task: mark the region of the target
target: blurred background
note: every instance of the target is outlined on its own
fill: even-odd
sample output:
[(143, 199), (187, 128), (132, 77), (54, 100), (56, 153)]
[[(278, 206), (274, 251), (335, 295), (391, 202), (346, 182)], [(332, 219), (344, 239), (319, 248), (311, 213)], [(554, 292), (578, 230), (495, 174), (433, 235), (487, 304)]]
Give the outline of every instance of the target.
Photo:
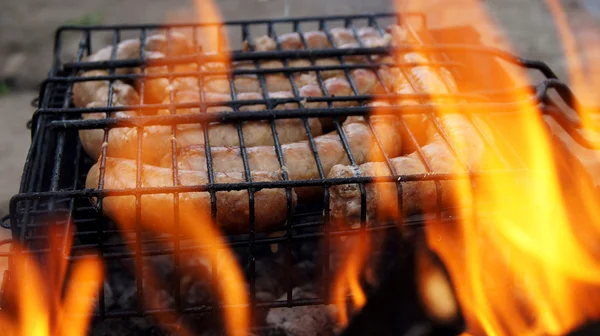
[[(37, 87), (46, 76), (50, 66), (55, 30), (61, 25), (72, 24), (159, 23), (172, 20), (194, 20), (193, 0), (103, 0), (1, 0), (0, 6), (0, 216), (7, 214), (9, 198), (17, 193), (22, 169), (29, 145), (29, 132), (25, 126), (34, 110), (29, 103), (38, 96)], [(546, 0), (481, 0), (495, 25), (499, 25), (504, 35), (511, 43), (512, 51), (523, 57), (546, 61), (563, 80), (568, 81), (564, 54), (560, 38)], [(225, 20), (268, 18), (291, 16), (324, 15), (338, 15), (393, 11), (393, 0), (283, 0), (216, 0)], [(473, 24), (484, 37), (485, 44), (504, 47), (502, 35), (487, 23), (473, 21), (472, 0), (443, 0), (411, 1), (399, 1), (405, 10), (425, 11), (428, 15), (429, 25), (435, 27)], [(586, 45), (585, 54), (588, 60), (600, 60), (600, 29), (600, 0), (555, 0), (562, 5), (577, 43)], [(588, 63), (586, 71), (600, 71), (593, 61)]]

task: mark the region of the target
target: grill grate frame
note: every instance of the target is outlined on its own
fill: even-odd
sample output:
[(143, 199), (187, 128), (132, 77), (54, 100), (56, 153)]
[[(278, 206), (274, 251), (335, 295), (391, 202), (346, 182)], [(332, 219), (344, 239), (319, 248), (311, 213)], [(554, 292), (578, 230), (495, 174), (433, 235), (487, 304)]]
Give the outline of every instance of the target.
[[(546, 78), (542, 83), (532, 89), (532, 96), (542, 104), (542, 111), (556, 117), (576, 140), (588, 147), (593, 145), (579, 135), (577, 118), (567, 117), (547, 93), (553, 89), (572, 107), (578, 104), (569, 90), (544, 63), (518, 58), (502, 51), (486, 47), (435, 44), (428, 35), (425, 15), (417, 13), (395, 14), (381, 14), (244, 21), (232, 21), (221, 24), (171, 25), (131, 25), (59, 28), (56, 35), (53, 65), (48, 77), (40, 89), (39, 104), (32, 121), (32, 145), (26, 161), (19, 194), (10, 200), (10, 227), (14, 241), (26, 246), (35, 253), (47, 253), (47, 217), (60, 218), (53, 223), (64, 229), (62, 233), (75, 232), (74, 254), (67, 257), (72, 260), (92, 250), (106, 261), (134, 257), (137, 274), (142, 274), (144, 258), (153, 255), (173, 255), (175, 266), (179, 267), (179, 255), (199, 249), (178, 234), (178, 195), (183, 192), (204, 191), (211, 193), (211, 217), (216, 218), (216, 191), (247, 190), (249, 194), (251, 215), (249, 234), (225, 237), (231, 247), (248, 248), (249, 267), (246, 275), (249, 281), (250, 305), (253, 309), (330, 303), (329, 289), (325, 285), (321, 297), (314, 299), (292, 299), (292, 285), (288, 286), (286, 301), (263, 303), (256, 302), (255, 282), (256, 278), (255, 262), (259, 247), (274, 243), (283, 244), (287, 258), (286, 267), (291, 267), (293, 243), (304, 240), (323, 240), (322, 254), (328, 257), (332, 238), (368, 231), (395, 230), (396, 224), (366, 228), (366, 201), (364, 184), (376, 182), (370, 177), (327, 179), (307, 119), (311, 117), (335, 117), (335, 125), (351, 165), (357, 166), (349, 147), (347, 138), (338, 118), (350, 116), (366, 116), (372, 133), (375, 129), (367, 117), (371, 109), (364, 104), (371, 100), (415, 99), (425, 102), (429, 96), (412, 83), (415, 95), (387, 93), (379, 95), (360, 95), (349, 71), (356, 68), (377, 68), (377, 64), (345, 64), (344, 56), (386, 54), (393, 48), (368, 48), (361, 45), (353, 49), (302, 50), (286, 51), (279, 49), (271, 52), (232, 51), (232, 61), (250, 60), (255, 62), (257, 69), (247, 70), (235, 69), (231, 75), (258, 74), (264, 100), (237, 100), (233, 80), (229, 77), (233, 100), (228, 103), (174, 103), (173, 93), (168, 104), (145, 104), (142, 99), (139, 105), (119, 107), (112, 105), (112, 83), (116, 80), (150, 79), (159, 76), (144, 73), (143, 48), (138, 60), (113, 60), (98, 62), (82, 62), (82, 57), (93, 52), (92, 38), (99, 33), (111, 33), (113, 47), (120, 43), (122, 32), (137, 32), (142, 43), (151, 30), (170, 30), (180, 28), (193, 28), (195, 56), (168, 56), (155, 64), (170, 66), (182, 63), (200, 63), (213, 57), (202, 52), (196, 33), (200, 28), (225, 26), (239, 30), (242, 40), (252, 40), (252, 28), (263, 25), (270, 36), (277, 36), (278, 24), (290, 25), (293, 31), (303, 33), (302, 24), (310, 23), (325, 31), (337, 22), (352, 30), (357, 41), (355, 22), (366, 21), (368, 25), (382, 31), (380, 20), (390, 20), (407, 28), (421, 44), (405, 49), (433, 55), (433, 62), (395, 64), (406, 74), (408, 68), (418, 65), (448, 68), (459, 81), (465, 66), (448, 58), (443, 52), (455, 51), (485, 55), (539, 72)], [(106, 159), (106, 148), (102, 149), (99, 190), (85, 189), (85, 175), (92, 162), (83, 150), (77, 135), (77, 130), (101, 128), (107, 141), (109, 128), (120, 126), (136, 127), (139, 135), (144, 125), (176, 125), (184, 123), (201, 123), (204, 129), (209, 181), (207, 185), (179, 186), (176, 168), (173, 174), (174, 187), (141, 188), (141, 139), (138, 135), (136, 190), (103, 190), (102, 184)], [(245, 148), (241, 122), (253, 120), (268, 120), (272, 130), (276, 153), (281, 166), (286, 165), (273, 121), (281, 118), (301, 118), (304, 122), (314, 160), (320, 175), (319, 179), (290, 181), (284, 168), (282, 181), (264, 182), (252, 181)], [(319, 186), (325, 189), (323, 204), (329, 204), (329, 186), (359, 182), (361, 187), (362, 223), (360, 229), (332, 230), (328, 224), (330, 215), (328, 207), (300, 207), (292, 214), (291, 188), (303, 186)], [(207, 124), (216, 121), (236, 122), (247, 182), (221, 185), (215, 182), (212, 170)], [(282, 237), (267, 237), (256, 233), (253, 212), (254, 192), (263, 188), (286, 188), (287, 194), (288, 218), (284, 226), (271, 231), (286, 231)], [(170, 193), (175, 195), (175, 235), (144, 240), (140, 223), (142, 194)], [(325, 97), (300, 97), (292, 76), (294, 72), (316, 71), (318, 75), (324, 70), (343, 70), (353, 90), (354, 96), (329, 97), (320, 74), (318, 78)], [(486, 119), (489, 115), (514, 113), (515, 104), (501, 100), (503, 92), (455, 92), (448, 97), (468, 102), (459, 108), (470, 116), (476, 114)], [(137, 229), (131, 232), (118, 229), (102, 215), (102, 197), (133, 194), (136, 198)], [(109, 100), (104, 108), (75, 108), (71, 102), (71, 84), (85, 80), (110, 80)], [(378, 182), (396, 182), (400, 192), (402, 183), (419, 180), (436, 180), (438, 206), (442, 199), (440, 181), (483, 174), (524, 174), (527, 167), (507, 167), (506, 171), (474, 172), (467, 169), (467, 175), (440, 174), (432, 171), (423, 153), (417, 150), (429, 173), (418, 175), (378, 178)], [(81, 113), (135, 110), (141, 112), (163, 107), (172, 113), (167, 116), (142, 116), (122, 119), (80, 120)], [(294, 98), (270, 98), (266, 90), (265, 73), (285, 73), (291, 81)], [(434, 106), (423, 102), (420, 106), (383, 108), (390, 113), (426, 114), (452, 151), (451, 142), (436, 120)], [(97, 316), (101, 319), (113, 317), (130, 317), (162, 312), (141, 307), (134, 311), (109, 311), (105, 306), (104, 288), (98, 303)], [(60, 55), (63, 51), (63, 34), (75, 32), (82, 35), (74, 62), (63, 62)], [(180, 286), (174, 286), (175, 309), (166, 311), (181, 314), (218, 310), (212, 305), (183, 308), (181, 300)], [(209, 106), (232, 106), (233, 112), (205, 113), (194, 115), (175, 115), (177, 109), (196, 107), (205, 112)], [(200, 88), (205, 75), (221, 74), (217, 71), (169, 73), (162, 75), (172, 82), (176, 77), (197, 75)], [(125, 251), (126, 242), (110, 243), (105, 237), (115, 234), (125, 236), (137, 246), (136, 251)], [(82, 78), (76, 72), (86, 69), (108, 69), (109, 76)], [(259, 60), (284, 60), (284, 68), (260, 69)], [(287, 60), (308, 57), (313, 66), (287, 68)], [(341, 61), (339, 66), (316, 66), (315, 58), (336, 57)], [(400, 220), (407, 227), (418, 227), (424, 225), (424, 215)], [(259, 112), (239, 112), (240, 106), (266, 104), (267, 110)], [(115, 70), (122, 67), (141, 67), (141, 74), (115, 74)], [(329, 258), (323, 258), (322, 271), (323, 283), (327, 284), (330, 271)], [(360, 107), (333, 107), (332, 102), (361, 101)], [(300, 107), (284, 111), (273, 111), (278, 104), (294, 102)], [(455, 221), (439, 208), (434, 217), (442, 223)], [(326, 102), (329, 108), (304, 108), (305, 102)], [(143, 296), (145, 285), (141, 276), (136, 276), (137, 294)], [(403, 122), (403, 127), (416, 148), (420, 148), (409, 127)], [(423, 25), (419, 32), (406, 22), (415, 19)], [(173, 163), (177, 161), (176, 141), (172, 139)], [(161, 241), (172, 243), (169, 247), (157, 248), (152, 246)], [(100, 198), (97, 209), (90, 204), (89, 198)], [(486, 148), (499, 155), (496, 149), (485, 140)], [(216, 278), (218, 265), (213, 264), (213, 274)], [(388, 167), (393, 169), (386, 153)], [(177, 128), (172, 127), (173, 139)]]

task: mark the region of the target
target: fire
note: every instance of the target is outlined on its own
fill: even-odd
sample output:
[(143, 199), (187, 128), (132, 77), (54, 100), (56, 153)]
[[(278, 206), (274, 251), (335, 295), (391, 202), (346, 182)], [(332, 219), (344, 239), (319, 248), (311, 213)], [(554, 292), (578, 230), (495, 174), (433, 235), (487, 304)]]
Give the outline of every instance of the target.
[[(86, 334), (98, 291), (102, 284), (103, 274), (101, 261), (97, 257), (89, 256), (72, 263), (68, 281), (67, 278), (67, 259), (61, 254), (62, 241), (58, 236), (50, 235), (53, 239), (51, 241), (48, 258), (43, 267), (28, 251), (19, 246), (14, 247), (15, 254), (13, 260), (14, 266), (10, 275), (10, 282), (11, 286), (4, 308), (0, 314), (0, 329), (3, 335), (17, 336), (22, 335), (51, 336), (49, 335), (77, 336)], [(70, 251), (72, 236), (65, 238), (64, 251)]]
[(571, 29), (565, 11), (560, 3), (556, 0), (546, 0), (547, 5), (554, 19), (558, 33), (562, 41), (562, 46), (569, 71), (568, 74), (571, 86), (576, 93), (578, 97), (584, 104), (580, 109), (581, 120), (584, 127), (591, 129), (598, 129), (593, 120), (592, 111), (589, 111), (584, 107), (586, 103), (593, 105), (596, 99), (596, 94), (594, 89), (599, 84), (600, 78), (594, 77), (589, 71), (595, 61), (590, 59), (591, 50), (599, 45), (600, 41), (596, 34), (595, 39), (589, 39), (586, 41), (578, 41)]
[[(576, 327), (600, 316), (600, 251), (597, 246), (600, 236), (600, 213), (595, 190), (578, 176), (572, 167), (564, 168), (572, 159), (558, 150), (548, 131), (547, 121), (537, 105), (533, 103), (529, 92), (517, 89), (531, 84), (526, 73), (520, 69), (507, 68), (514, 83), (502, 82), (504, 78), (495, 78), (498, 87), (513, 89), (511, 100), (514, 106), (503, 116), (487, 116), (485, 110), (468, 117), (456, 117), (462, 110), (454, 104), (436, 104), (436, 117), (448, 135), (452, 150), (444, 144), (434, 127), (426, 125), (432, 156), (447, 162), (433, 164), (434, 168), (445, 168), (444, 173), (464, 174), (468, 171), (489, 173), (441, 183), (443, 194), (443, 206), (456, 208), (455, 215), (458, 221), (452, 225), (430, 221), (426, 229), (428, 246), (441, 256), (453, 280), (463, 314), (468, 322), (468, 333), (494, 335), (517, 335), (564, 334)], [(582, 45), (577, 44), (559, 1), (548, 0), (548, 6), (554, 16), (569, 66), (570, 86), (583, 104), (577, 108), (583, 127), (595, 130), (593, 110), (584, 106), (596, 105), (593, 89), (599, 79), (586, 72)], [(506, 49), (509, 44), (488, 14), (480, 1), (466, 0), (461, 2), (461, 11), (467, 8), (469, 14), (458, 17), (444, 11), (431, 13), (436, 6), (428, 1), (397, 1), (397, 7), (403, 11), (423, 12), (444, 23), (472, 25)], [(338, 273), (336, 291), (364, 294), (361, 288), (350, 290), (363, 272), (365, 257), (350, 254), (346, 265)], [(385, 213), (397, 197), (389, 198), (390, 185), (380, 184), (376, 187), (380, 196), (377, 207)], [(455, 153), (459, 160), (439, 158), (439, 153)], [(429, 91), (431, 100), (436, 101), (437, 92)], [(419, 182), (417, 189), (423, 190), (428, 182)], [(393, 56), (399, 60), (404, 59), (404, 53)], [(347, 321), (347, 316), (338, 318), (342, 322)], [(422, 210), (426, 211), (427, 204), (421, 204)], [(386, 213), (389, 218), (398, 214)], [(516, 170), (525, 167), (527, 172)], [(372, 161), (384, 161), (377, 157)], [(491, 172), (508, 171), (501, 174)]]
[[(510, 113), (510, 122), (489, 118), (471, 119), (477, 128), (484, 124), (492, 130), (490, 136), (499, 142), (502, 137), (529, 170), (525, 177), (519, 173), (481, 176), (473, 179), (463, 179), (453, 184), (452, 191), (461, 223), (451, 226), (432, 223), (428, 228), (428, 242), (444, 259), (455, 281), (460, 299), (471, 330), (494, 335), (563, 334), (591, 318), (600, 316), (600, 305), (591, 303), (590, 298), (600, 287), (600, 261), (597, 252), (588, 242), (598, 238), (600, 218), (592, 202), (596, 202), (590, 187), (580, 182), (567, 190), (561, 181), (567, 177), (556, 163), (568, 159), (554, 149), (544, 120), (537, 106), (531, 103), (526, 92), (516, 91), (511, 98), (516, 102), (515, 113)], [(556, 2), (549, 1), (557, 20), (568, 58), (577, 60), (577, 51), (572, 43), (564, 17)], [(478, 140), (459, 132), (449, 132), (452, 144), (463, 161), (472, 161), (471, 143)], [(506, 166), (495, 156), (487, 153), (476, 158), (482, 170), (507, 170)], [(590, 82), (580, 73), (572, 72), (576, 95), (578, 87)], [(529, 83), (524, 73), (514, 75), (518, 87), (523, 87)], [(439, 104), (437, 115), (442, 116), (457, 112)], [(482, 9), (475, 19), (489, 25), (491, 21)], [(508, 147), (496, 146), (501, 157), (510, 157)], [(509, 167), (519, 167), (519, 162), (509, 159)], [(590, 207), (574, 207), (578, 199)], [(464, 168), (457, 164), (452, 171), (463, 172)], [(589, 124), (586, 111), (582, 110), (583, 120)], [(468, 6), (481, 6), (480, 2), (470, 1)], [(505, 82), (504, 87), (515, 87)], [(471, 22), (476, 26), (481, 22)]]
[(345, 240), (346, 248), (343, 253), (347, 257), (336, 272), (336, 276), (333, 285), (333, 294), (336, 305), (336, 317), (339, 327), (347, 327), (349, 314), (346, 299), (348, 294), (350, 294), (351, 304), (352, 311), (360, 311), (366, 302), (366, 295), (362, 288), (359, 277), (361, 273), (367, 257), (369, 249), (369, 243), (367, 235), (363, 233)]
[[(165, 218), (179, 218), (178, 233), (200, 248), (196, 254), (212, 265), (217, 265), (218, 273), (212, 277), (217, 280), (214, 289), (221, 303), (225, 306), (222, 310), (226, 332), (230, 335), (248, 334), (250, 323), (245, 277), (233, 252), (229, 249), (218, 226), (210, 217), (210, 209), (192, 209), (181, 207), (174, 209), (175, 197), (171, 195), (149, 195), (148, 197), (164, 197), (164, 208), (153, 210), (163, 214)], [(213, 57), (213, 61), (200, 64), (197, 70), (216, 69), (220, 70), (229, 68), (231, 64), (230, 56), (227, 52), (228, 40), (220, 25), (223, 20), (217, 5), (213, 1), (193, 0), (194, 8), (191, 20), (200, 23), (211, 23), (206, 26), (198, 26), (194, 35), (187, 31), (178, 32), (186, 36), (191, 44), (196, 39), (199, 48), (193, 52), (199, 52)], [(167, 221), (142, 221), (143, 229), (157, 234), (174, 233), (173, 220)], [(173, 23), (190, 22), (190, 11), (174, 11), (167, 14), (167, 21)], [(185, 90), (198, 90), (196, 77), (190, 78), (183, 77), (180, 82), (170, 87)], [(125, 230), (136, 230), (136, 223), (119, 219), (118, 223)], [(190, 71), (189, 67), (194, 65), (185, 64), (170, 70), (174, 73), (181, 71)], [(190, 113), (186, 111), (179, 111), (161, 110), (158, 114), (183, 113)], [(178, 326), (178, 333), (189, 334), (185, 326)], [(188, 127), (199, 127), (196, 125), (178, 125), (177, 129)], [(181, 192), (178, 197), (182, 199), (191, 195)], [(207, 277), (198, 269), (194, 269), (198, 271), (197, 277)], [(192, 82), (191, 89), (183, 83)], [(144, 196), (142, 196), (142, 213), (144, 210)], [(148, 281), (155, 281), (161, 276), (157, 274), (154, 279)], [(226, 76), (222, 77), (228, 87)], [(138, 173), (144, 176), (144, 170)], [(165, 316), (157, 316), (160, 320)], [(132, 244), (132, 250), (137, 248)]]

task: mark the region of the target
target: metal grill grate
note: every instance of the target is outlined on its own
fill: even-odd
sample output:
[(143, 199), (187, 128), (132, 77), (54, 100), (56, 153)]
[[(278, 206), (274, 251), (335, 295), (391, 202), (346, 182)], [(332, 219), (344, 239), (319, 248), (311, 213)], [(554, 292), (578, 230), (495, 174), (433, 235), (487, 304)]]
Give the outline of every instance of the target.
[[(319, 282), (329, 284), (331, 239), (360, 232), (396, 229), (396, 223), (369, 228), (364, 223), (367, 214), (361, 213), (361, 229), (335, 229), (329, 226), (329, 189), (332, 185), (361, 183), (363, 210), (366, 202), (363, 184), (374, 183), (373, 178), (366, 176), (338, 179), (327, 178), (308, 122), (309, 118), (332, 117), (350, 164), (357, 167), (340, 119), (350, 116), (366, 116), (369, 129), (375, 133), (375, 128), (367, 116), (372, 109), (365, 104), (374, 99), (389, 101), (393, 105), (380, 110), (387, 113), (425, 114), (452, 150), (452, 145), (436, 118), (435, 109), (428, 101), (429, 95), (411, 82), (416, 94), (393, 94), (377, 76), (386, 93), (375, 95), (360, 95), (350, 71), (357, 68), (377, 69), (378, 63), (352, 64), (346, 62), (347, 56), (388, 54), (392, 47), (365, 47), (356, 36), (357, 26), (371, 26), (382, 34), (384, 24), (395, 23), (405, 27), (417, 44), (398, 48), (425, 53), (431, 61), (426, 63), (398, 63), (394, 65), (404, 72), (417, 65), (449, 69), (460, 86), (461, 78), (474, 70), (459, 62), (450, 60), (446, 52), (475, 54), (535, 70), (547, 78), (538, 86), (531, 88), (533, 98), (543, 105), (543, 111), (556, 117), (577, 140), (589, 146), (578, 134), (576, 120), (564, 115), (547, 93), (554, 88), (572, 107), (576, 102), (568, 90), (544, 63), (521, 59), (495, 49), (474, 46), (437, 44), (428, 33), (425, 18), (422, 14), (375, 14), (341, 17), (319, 17), (170, 26), (134, 25), (82, 27), (63, 27), (56, 33), (54, 65), (40, 92), (39, 105), (32, 122), (32, 144), (25, 166), (20, 191), (10, 202), (10, 226), (14, 240), (40, 253), (46, 252), (48, 237), (48, 219), (76, 237), (71, 260), (88, 252), (99, 253), (105, 262), (135, 259), (135, 286), (138, 296), (142, 297), (146, 287), (143, 265), (149, 258), (167, 255), (178, 270), (183, 256), (201, 248), (180, 234), (177, 214), (173, 233), (151, 236), (144, 233), (140, 224), (142, 194), (174, 193), (176, 215), (180, 193), (204, 191), (211, 193), (212, 217), (216, 217), (216, 191), (248, 190), (250, 206), (250, 225), (246, 234), (226, 236), (229, 245), (241, 254), (249, 283), (250, 302), (253, 311), (258, 308), (322, 304), (330, 301), (329, 288), (325, 285), (316, 299), (294, 299), (292, 293), (292, 264), (297, 246), (303, 242), (320, 242), (321, 263), (317, 266)], [(143, 188), (140, 175), (142, 139), (138, 137), (136, 189), (103, 190), (103, 180), (106, 158), (106, 147), (102, 147), (99, 189), (85, 189), (85, 176), (93, 162), (84, 151), (76, 132), (83, 129), (104, 129), (104, 141), (108, 140), (108, 130), (114, 127), (135, 127), (140, 135), (144, 126), (201, 123), (204, 132), (209, 184), (181, 187), (176, 168), (173, 174), (173, 187)], [(193, 103), (175, 103), (171, 92), (169, 103), (150, 104), (142, 102), (131, 106), (113, 106), (111, 93), (106, 107), (90, 108), (75, 108), (71, 98), (73, 83), (94, 80), (110, 80), (109, 93), (113, 91), (114, 80), (139, 81), (141, 93), (147, 80), (162, 77), (172, 82), (179, 77), (197, 77), (199, 88), (207, 75), (228, 75), (232, 97), (232, 102), (211, 103), (203, 99)], [(273, 37), (285, 31), (303, 32), (310, 27), (328, 32), (334, 25), (349, 28), (360, 43), (357, 48), (338, 49), (330, 33), (326, 35), (334, 48), (311, 51), (303, 38), (304, 50), (289, 50), (261, 51), (245, 51), (231, 47), (232, 61), (253, 61), (257, 69), (236, 69), (230, 72), (213, 70), (188, 72), (173, 72), (173, 65), (191, 63), (198, 65), (217, 58), (204, 50), (198, 40), (203, 28), (228, 33), (232, 42), (251, 41), (261, 29)], [(186, 56), (169, 56), (152, 62), (152, 66), (167, 65), (170, 71), (163, 74), (146, 74), (148, 66), (142, 51), (139, 59), (114, 60), (90, 62), (81, 60), (99, 47), (92, 43), (100, 36), (111, 36), (113, 48), (128, 34), (143, 42), (152, 31), (164, 31), (168, 37), (175, 30), (189, 30), (194, 44), (194, 53)], [(213, 175), (207, 124), (215, 121), (236, 123), (246, 181), (239, 183), (217, 183)], [(282, 169), (282, 181), (252, 181), (241, 122), (266, 119), (270, 123), (276, 155)], [(285, 160), (276, 130), (275, 120), (299, 117), (303, 122), (314, 163), (320, 177), (312, 180), (290, 180), (285, 168)], [(257, 259), (273, 257), (268, 251), (269, 244), (279, 244), (284, 257), (286, 301), (259, 302), (256, 298)], [(253, 207), (255, 191), (267, 188), (287, 188), (287, 223), (266, 232), (256, 231)], [(454, 92), (447, 97), (462, 101), (459, 108), (470, 117), (476, 115), (489, 122), (495, 114), (507, 115), (515, 112), (515, 102), (505, 102), (506, 92), (482, 92)], [(95, 207), (89, 199), (131, 194), (136, 197), (137, 230), (124, 230), (102, 216), (102, 201)], [(377, 182), (396, 182), (400, 191), (403, 183), (420, 180), (436, 181), (438, 205), (442, 199), (439, 181), (462, 177), (432, 171), (423, 153), (418, 151), (429, 172), (425, 174), (379, 178)], [(245, 74), (257, 74), (264, 100), (237, 100), (233, 77)], [(351, 96), (329, 96), (320, 73), (329, 70), (342, 70), (353, 91)], [(300, 97), (292, 74), (315, 71), (324, 97)], [(289, 98), (271, 98), (266, 88), (265, 74), (282, 73), (289, 78), (294, 96)], [(141, 306), (131, 310), (111, 310), (105, 303), (107, 295), (104, 287), (96, 311), (98, 318), (138, 316), (160, 311)], [(323, 199), (310, 204), (301, 204), (292, 212), (291, 189), (304, 186), (322, 187), (324, 191)], [(171, 291), (174, 301), (172, 312), (195, 313), (213, 310), (213, 302), (202, 302), (184, 308), (179, 274)], [(184, 108), (198, 108), (204, 113), (210, 106), (230, 106), (234, 111), (179, 115), (175, 111)], [(64, 35), (76, 34), (81, 37), (77, 51), (65, 50)], [(426, 214), (401, 219), (404, 226), (421, 226)], [(79, 71), (93, 69), (108, 70), (108, 76), (79, 77)], [(109, 113), (125, 110), (139, 111), (140, 116), (128, 118), (112, 118)], [(468, 175), (500, 173), (522, 173), (527, 167), (507, 167), (503, 172), (481, 172), (469, 171)], [(341, 64), (334, 66), (318, 66), (314, 60), (325, 57), (337, 58)], [(108, 112), (107, 119), (81, 120), (81, 113)], [(284, 68), (260, 68), (260, 60), (282, 60)], [(176, 167), (177, 158), (176, 128), (172, 127), (172, 164)], [(310, 59), (311, 66), (289, 68), (288, 60)], [(397, 107), (393, 103), (401, 99), (420, 100), (420, 105)], [(241, 112), (241, 106), (265, 104), (265, 111)], [(141, 70), (138, 74), (117, 74), (116, 69), (139, 66)], [(405, 122), (401, 124), (417, 150), (420, 146)], [(299, 108), (275, 111), (277, 105), (295, 102)], [(441, 221), (452, 221), (440, 207), (434, 216)], [(171, 115), (144, 115), (156, 109), (167, 109)], [(310, 109), (304, 105), (313, 102), (325, 102), (327, 107)], [(349, 107), (334, 106), (334, 102), (359, 102)], [(75, 56), (73, 62), (63, 62), (64, 53)], [(497, 149), (486, 142), (486, 150), (499, 155)], [(134, 253), (126, 248), (132, 242), (137, 248)], [(212, 264), (214, 282), (218, 265)], [(383, 145), (375, 134), (379, 148), (383, 150)], [(277, 237), (268, 233), (285, 231)], [(384, 156), (391, 171), (390, 157)]]

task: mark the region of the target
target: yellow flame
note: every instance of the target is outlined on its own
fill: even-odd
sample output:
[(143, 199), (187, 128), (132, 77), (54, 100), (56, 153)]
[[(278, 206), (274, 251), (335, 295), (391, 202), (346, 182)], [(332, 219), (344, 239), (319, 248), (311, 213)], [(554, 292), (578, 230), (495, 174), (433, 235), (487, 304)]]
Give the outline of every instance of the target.
[[(17, 317), (9, 311), (3, 310), (0, 314), (0, 330), (3, 335), (18, 336), (48, 336), (52, 335), (67, 336), (78, 336), (86, 334), (98, 290), (102, 284), (103, 274), (101, 262), (97, 257), (86, 257), (73, 263), (70, 277), (66, 286), (66, 293), (63, 298), (61, 294), (67, 280), (65, 274), (67, 262), (58, 248), (60, 242), (59, 238), (55, 238), (51, 244), (50, 253), (44, 267), (45, 273), (31, 254), (19, 246), (15, 246), (14, 265), (13, 271), (10, 275), (10, 293), (6, 293), (8, 297), (8, 304), (18, 307)], [(65, 250), (69, 252), (71, 240), (71, 236), (66, 241)]]
[[(515, 105), (503, 116), (489, 116), (485, 110), (468, 117), (457, 117), (461, 110), (436, 97), (438, 86), (424, 82), (423, 86), (431, 101), (436, 102), (436, 119), (449, 138), (449, 148), (431, 121), (423, 125), (430, 140), (426, 154), (433, 163), (434, 173), (464, 173), (466, 169), (491, 173), (441, 183), (443, 194), (442, 205), (456, 208), (458, 223), (449, 225), (431, 221), (426, 229), (429, 246), (439, 254), (448, 267), (471, 334), (506, 335), (563, 334), (591, 318), (598, 318), (600, 313), (600, 250), (596, 245), (600, 238), (600, 211), (596, 191), (571, 169), (561, 169), (562, 165), (571, 165), (572, 158), (557, 150), (549, 133), (547, 121), (527, 91), (514, 89), (529, 85), (528, 73), (517, 67), (506, 69), (511, 78), (493, 78), (498, 88), (513, 89), (510, 99)], [(587, 109), (585, 104), (596, 105), (593, 89), (599, 78), (584, 69), (585, 47), (577, 44), (563, 10), (557, 0), (547, 0), (562, 40), (574, 92), (584, 104), (577, 111), (586, 130), (595, 129), (593, 109)], [(480, 30), (485, 40), (491, 40), (510, 50), (508, 41), (488, 14), (479, 0), (461, 1), (461, 10), (468, 10), (468, 14), (460, 18), (460, 24), (468, 24)], [(442, 24), (456, 24), (455, 17), (430, 1), (395, 1), (396, 6), (404, 11), (423, 12)], [(359, 279), (362, 270), (349, 261), (338, 277), (338, 285), (346, 290)], [(386, 212), (397, 199), (387, 184), (374, 184), (378, 194), (378, 210)], [(424, 204), (414, 205), (424, 211), (434, 201), (422, 197), (436, 197), (424, 192), (428, 182), (417, 182), (415, 189)], [(400, 78), (397, 87), (410, 88)], [(598, 159), (597, 152), (587, 151), (590, 157)], [(490, 174), (512, 169), (512, 174)], [(402, 116), (409, 125), (419, 123)], [(405, 153), (407, 161), (418, 157)], [(448, 153), (458, 156), (459, 160), (452, 160)], [(375, 155), (370, 161), (384, 161)], [(373, 171), (377, 175), (386, 175), (390, 173)], [(402, 60), (404, 55), (398, 54), (394, 58)], [(404, 198), (404, 206), (412, 201)], [(526, 168), (526, 174), (516, 169)], [(436, 91), (427, 92), (428, 86)]]
[[(579, 229), (598, 240), (598, 218), (596, 210), (576, 209), (568, 198), (580, 199), (590, 207), (596, 200), (589, 186), (578, 184), (568, 191), (561, 185), (556, 163), (566, 159), (553, 149), (547, 126), (538, 108), (529, 100), (526, 92), (515, 92), (511, 98), (516, 102), (515, 113), (510, 113), (510, 121), (487, 117), (486, 124), (496, 138), (503, 137), (528, 170), (527, 174), (484, 175), (473, 181), (465, 179), (453, 185), (454, 198), (460, 210), (460, 225), (453, 227), (434, 225), (428, 227), (429, 244), (440, 253), (449, 266), (472, 329), (479, 329), (490, 335), (562, 334), (589, 318), (600, 314), (600, 304), (590, 304), (586, 288), (598, 289), (600, 282), (600, 262), (597, 255), (580, 238)], [(550, 1), (570, 59), (577, 60), (578, 52), (566, 27), (565, 16), (556, 3)], [(450, 132), (451, 142), (462, 157), (467, 158), (472, 141), (483, 141), (459, 132)], [(491, 155), (488, 148), (485, 155), (475, 158), (483, 169), (502, 170), (507, 168)], [(529, 84), (525, 73), (516, 73), (513, 79), (517, 85), (503, 83), (505, 88), (522, 87)], [(575, 216), (581, 219), (586, 218), (590, 221), (584, 224), (573, 220), (572, 211), (584, 212), (590, 216)], [(495, 148), (503, 158), (511, 157), (508, 147), (500, 146)], [(588, 82), (579, 74), (571, 72), (577, 86)], [(433, 239), (440, 236), (449, 236), (460, 241), (461, 252), (457, 253), (457, 244), (449, 239)], [(472, 20), (491, 23), (486, 14)], [(440, 114), (451, 113), (444, 105), (439, 105)], [(508, 160), (511, 168), (518, 168), (517, 160)], [(484, 122), (482, 118), (472, 122), (481, 126)], [(481, 6), (479, 2), (473, 1), (468, 6)], [(499, 269), (509, 274), (503, 278)], [(453, 171), (462, 171), (457, 165)], [(473, 182), (478, 186), (473, 192)]]
[(347, 326), (350, 314), (347, 309), (347, 295), (350, 294), (352, 312), (360, 311), (366, 302), (366, 295), (360, 283), (360, 279), (369, 249), (369, 242), (366, 236), (361, 235), (356, 235), (344, 240), (347, 245), (345, 252), (346, 258), (342, 264), (336, 272), (332, 290), (336, 307), (338, 327), (343, 327)]
[(578, 112), (580, 113), (582, 119), (582, 123), (586, 128), (597, 129), (598, 127), (593, 120), (592, 111), (585, 108), (586, 103), (593, 105), (596, 100), (596, 93), (594, 89), (600, 82), (600, 78), (593, 75), (593, 62), (588, 62), (593, 49), (598, 47), (598, 38), (600, 31), (593, 31), (597, 38), (588, 40), (579, 43), (575, 34), (571, 31), (567, 16), (563, 7), (557, 0), (545, 0), (552, 15), (561, 40), (561, 46), (563, 50), (568, 69), (569, 82), (580, 100), (584, 103)]

